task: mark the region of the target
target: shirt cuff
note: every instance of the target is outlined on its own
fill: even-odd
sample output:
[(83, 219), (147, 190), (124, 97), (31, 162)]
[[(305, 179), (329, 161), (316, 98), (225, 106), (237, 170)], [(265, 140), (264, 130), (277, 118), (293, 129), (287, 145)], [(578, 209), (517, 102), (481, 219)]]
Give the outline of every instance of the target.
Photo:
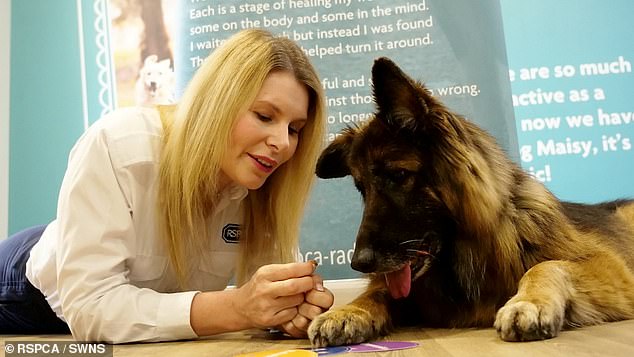
[(167, 294), (160, 300), (158, 315), (159, 336), (163, 339), (167, 339), (171, 340), (178, 339), (194, 339), (199, 337), (191, 327), (190, 318), (191, 307), (194, 296), (200, 291), (189, 291), (180, 293)]

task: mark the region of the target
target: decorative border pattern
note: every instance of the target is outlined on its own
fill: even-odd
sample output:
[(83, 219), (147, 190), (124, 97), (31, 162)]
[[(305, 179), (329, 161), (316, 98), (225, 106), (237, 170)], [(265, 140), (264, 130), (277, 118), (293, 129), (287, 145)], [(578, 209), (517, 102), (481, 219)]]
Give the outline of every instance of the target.
[[(95, 111), (98, 118), (112, 111), (117, 106), (116, 97), (115, 77), (110, 44), (110, 28), (107, 0), (96, 0), (92, 1), (93, 29), (84, 28), (84, 13), (81, 0), (76, 0), (78, 32), (81, 72), (83, 126), (85, 131), (91, 124), (90, 115)], [(98, 93), (96, 103), (88, 99), (93, 97), (88, 92), (88, 83), (97, 83)], [(85, 38), (93, 32), (88, 30), (94, 30), (94, 45), (86, 46)], [(94, 66), (86, 64), (86, 59), (91, 57), (94, 50)], [(95, 77), (88, 78), (88, 75), (92, 76), (95, 72)]]
[(98, 99), (101, 110), (100, 115), (103, 115), (113, 110), (116, 106), (115, 97), (115, 88), (113, 79), (114, 77), (111, 54), (110, 39), (110, 25), (108, 13), (108, 6), (105, 0), (95, 0), (93, 4), (93, 8), (95, 16), (94, 25), (95, 33), (95, 41), (97, 48), (96, 58), (95, 59), (97, 67), (97, 81), (100, 87)]

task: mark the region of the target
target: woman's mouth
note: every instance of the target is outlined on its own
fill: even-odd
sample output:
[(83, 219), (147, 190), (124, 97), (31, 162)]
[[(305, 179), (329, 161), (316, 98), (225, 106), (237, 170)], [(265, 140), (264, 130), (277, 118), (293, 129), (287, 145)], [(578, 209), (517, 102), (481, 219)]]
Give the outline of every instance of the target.
[(248, 154), (253, 160), (254, 163), (256, 167), (267, 174), (273, 172), (273, 171), (277, 165), (277, 161), (268, 157), (256, 155)]

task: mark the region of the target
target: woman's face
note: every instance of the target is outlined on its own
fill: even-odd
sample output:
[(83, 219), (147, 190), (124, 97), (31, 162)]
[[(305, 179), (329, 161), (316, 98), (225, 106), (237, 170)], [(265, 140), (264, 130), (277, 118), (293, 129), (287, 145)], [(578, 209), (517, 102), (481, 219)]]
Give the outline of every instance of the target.
[(231, 145), (221, 164), (221, 188), (233, 182), (251, 189), (257, 189), (262, 186), (267, 178), (280, 166), (292, 157), (298, 145), (299, 133), (306, 123), (308, 114), (309, 95), (305, 86), (297, 80), (292, 73), (285, 71), (275, 71), (268, 75), (254, 101), (248, 109), (238, 115), (237, 121), (231, 134)]

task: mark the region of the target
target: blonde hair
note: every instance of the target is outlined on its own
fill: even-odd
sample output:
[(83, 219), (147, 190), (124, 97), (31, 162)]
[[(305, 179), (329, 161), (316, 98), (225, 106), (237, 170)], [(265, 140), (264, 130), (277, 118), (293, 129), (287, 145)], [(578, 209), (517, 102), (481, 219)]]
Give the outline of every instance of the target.
[(314, 168), (325, 137), (325, 113), (324, 94), (318, 75), (305, 54), (293, 41), (258, 29), (248, 29), (235, 34), (209, 56), (193, 76), (176, 108), (161, 110), (165, 131), (160, 164), (159, 214), (162, 234), (167, 245), (172, 266), (183, 286), (189, 273), (188, 255), (201, 249), (209, 238), (205, 220), (214, 209), (214, 198), (217, 193), (221, 159), (230, 145), (231, 132), (238, 114), (249, 107), (255, 99), (266, 77), (273, 71), (288, 71), (309, 90), (308, 121), (300, 133), (298, 145), (293, 157), (274, 172), (258, 190), (250, 191), (243, 203), (244, 222), (241, 229), (238, 283), (242, 285), (261, 264), (293, 261), (297, 250), (300, 226), (304, 210), (314, 179)]

